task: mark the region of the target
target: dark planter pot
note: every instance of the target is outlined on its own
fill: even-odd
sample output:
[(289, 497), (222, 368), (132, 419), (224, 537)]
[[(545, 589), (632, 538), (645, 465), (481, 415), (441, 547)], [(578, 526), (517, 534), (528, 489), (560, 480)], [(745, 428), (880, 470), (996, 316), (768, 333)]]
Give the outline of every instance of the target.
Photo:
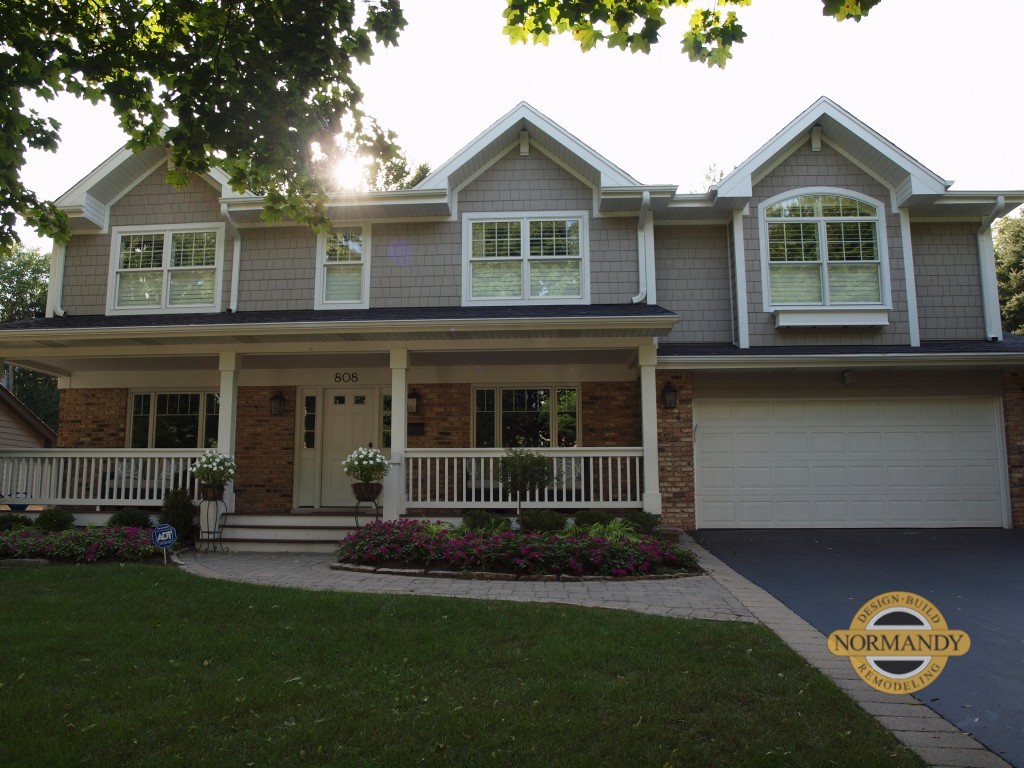
[(364, 502), (371, 502), (376, 500), (381, 494), (383, 487), (381, 483), (366, 483), (358, 482), (352, 484), (352, 488), (357, 501)]
[(213, 501), (222, 500), (224, 497), (225, 487), (222, 485), (214, 485), (200, 484), (200, 491), (201, 499), (205, 501)]

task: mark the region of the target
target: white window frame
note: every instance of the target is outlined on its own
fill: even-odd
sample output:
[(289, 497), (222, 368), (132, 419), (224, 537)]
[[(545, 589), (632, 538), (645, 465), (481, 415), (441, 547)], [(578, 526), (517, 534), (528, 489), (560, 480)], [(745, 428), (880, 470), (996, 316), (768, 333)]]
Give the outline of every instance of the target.
[[(759, 237), (763, 308), (765, 312), (775, 315), (776, 327), (853, 326), (880, 326), (888, 324), (888, 313), (892, 308), (892, 302), (888, 248), (886, 209), (884, 203), (862, 193), (847, 189), (832, 187), (808, 187), (788, 190), (763, 201), (758, 206)], [(849, 217), (851, 221), (870, 220), (875, 222), (879, 261), (879, 301), (870, 303), (828, 303), (826, 282), (823, 278), (822, 303), (789, 304), (772, 302), (770, 288), (770, 269), (767, 209), (781, 202), (796, 197), (811, 195), (836, 195), (850, 198), (874, 207), (876, 213), (874, 217)], [(818, 224), (821, 274), (826, 276), (828, 267), (825, 221), (832, 217), (793, 217), (779, 220), (796, 223), (813, 221)]]
[[(111, 227), (110, 259), (107, 289), (107, 315), (162, 314), (181, 314), (219, 311), (221, 306), (225, 247), (225, 222), (204, 222), (175, 225), (139, 225)], [(172, 305), (168, 303), (169, 295), (170, 258), (172, 254), (171, 239), (173, 234), (208, 232), (216, 233), (216, 259), (214, 267), (214, 293), (212, 302), (204, 304)], [(118, 276), (120, 271), (121, 236), (139, 234), (163, 235), (164, 241), (162, 272), (161, 302), (159, 306), (143, 307), (121, 307), (117, 306), (118, 294)]]
[[(571, 211), (487, 212), (463, 214), (462, 239), (462, 306), (536, 305), (553, 304), (590, 304), (589, 253), (589, 215), (587, 211)], [(529, 223), (536, 221), (549, 221), (553, 220), (577, 220), (580, 226), (580, 295), (576, 297), (531, 298), (529, 294), (530, 274), (528, 267), (530, 262), (529, 251)], [(520, 222), (522, 246), (521, 288), (519, 297), (472, 299), (472, 228), (474, 223), (485, 222), (514, 222)]]
[(328, 233), (319, 233), (317, 238), (314, 309), (365, 309), (369, 307), (369, 297), (371, 266), (371, 226), (366, 221), (332, 225), (332, 232), (336, 230), (360, 230), (362, 242), (362, 271), (360, 287), (360, 296), (359, 300), (337, 301), (327, 301), (324, 295), (326, 288), (326, 267), (338, 264), (327, 261), (327, 247)]
[[(478, 391), (494, 391), (495, 401), (493, 436), (495, 448), (505, 450), (501, 443), (503, 424), (501, 402), (503, 390), (534, 390), (547, 389), (555, 406), (550, 413), (550, 435), (552, 443), (557, 442), (558, 428), (558, 411), (557, 406), (559, 390), (574, 390), (576, 394), (576, 447), (582, 447), (582, 384), (578, 383), (569, 384), (565, 383), (557, 384), (542, 383), (538, 384), (482, 384), (473, 387), (470, 402), (471, 416), (471, 441), (476, 449), (477, 419), (479, 412), (476, 407)], [(555, 444), (538, 448), (543, 450), (560, 447)]]
[(125, 437), (125, 446), (131, 450), (134, 433), (135, 422), (134, 405), (135, 397), (139, 395), (148, 395), (150, 399), (150, 409), (147, 419), (147, 449), (152, 449), (156, 434), (155, 426), (157, 417), (156, 406), (156, 399), (162, 395), (199, 395), (199, 405), (197, 439), (198, 444), (196, 448), (203, 449), (207, 438), (206, 429), (206, 420), (211, 415), (207, 410), (207, 399), (209, 395), (220, 395), (219, 389), (183, 387), (182, 388), (156, 389), (142, 388), (129, 390)]

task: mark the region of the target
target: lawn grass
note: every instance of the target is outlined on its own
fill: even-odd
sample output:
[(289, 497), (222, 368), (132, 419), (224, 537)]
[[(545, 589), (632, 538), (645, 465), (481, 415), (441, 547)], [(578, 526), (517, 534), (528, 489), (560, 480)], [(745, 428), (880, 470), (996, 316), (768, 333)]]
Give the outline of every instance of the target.
[(572, 607), (420, 597), (322, 593), (205, 580), (167, 566), (105, 565), (0, 570), (0, 766), (396, 766), (735, 766), (921, 766), (921, 761), (762, 626), (696, 621)]

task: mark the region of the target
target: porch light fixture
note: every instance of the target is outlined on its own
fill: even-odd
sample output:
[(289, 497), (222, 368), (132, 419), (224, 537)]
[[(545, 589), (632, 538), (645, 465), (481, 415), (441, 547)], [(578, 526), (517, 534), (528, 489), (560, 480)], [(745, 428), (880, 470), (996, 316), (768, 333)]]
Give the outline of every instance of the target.
[(420, 396), (414, 387), (407, 396), (407, 413), (411, 415), (417, 414), (419, 409)]
[(280, 391), (270, 398), (270, 414), (273, 416), (283, 416), (285, 412), (285, 406), (286, 400), (282, 392)]
[(677, 396), (678, 390), (670, 380), (666, 384), (662, 391), (663, 405), (665, 409), (675, 409), (677, 406)]

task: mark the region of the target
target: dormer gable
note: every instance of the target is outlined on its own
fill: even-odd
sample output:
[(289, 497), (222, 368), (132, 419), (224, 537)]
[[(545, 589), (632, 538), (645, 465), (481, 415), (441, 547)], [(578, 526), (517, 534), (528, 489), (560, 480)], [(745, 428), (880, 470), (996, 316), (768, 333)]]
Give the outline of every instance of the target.
[(828, 98), (821, 97), (725, 177), (712, 191), (721, 202), (732, 202), (735, 207), (741, 207), (752, 195), (752, 190), (757, 181), (798, 147), (810, 142), (812, 150), (826, 144), (842, 154), (895, 191), (896, 207), (927, 205), (943, 196), (953, 183), (943, 179)]
[[(148, 177), (157, 169), (169, 163), (169, 156), (165, 149), (152, 147), (139, 152), (123, 149), (116, 151), (85, 177), (57, 199), (56, 204), (69, 218), (71, 232), (76, 233), (91, 233), (106, 232), (110, 227), (110, 208), (126, 194)], [(216, 190), (220, 196), (229, 194), (228, 176), (219, 169), (215, 168), (200, 178)]]

